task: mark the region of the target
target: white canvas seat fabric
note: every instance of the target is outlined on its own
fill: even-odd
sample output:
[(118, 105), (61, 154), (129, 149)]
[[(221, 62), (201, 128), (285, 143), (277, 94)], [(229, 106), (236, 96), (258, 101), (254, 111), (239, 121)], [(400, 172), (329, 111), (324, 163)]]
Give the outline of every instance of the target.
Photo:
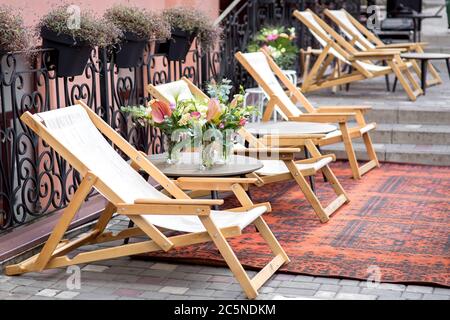
[[(290, 172), (289, 171), (284, 162), (279, 160), (260, 160), (264, 165), (264, 167), (256, 171), (256, 173), (262, 176), (268, 176), (281, 174)], [(299, 170), (304, 170), (313, 169), (316, 171), (322, 168), (327, 165), (333, 161), (332, 157), (327, 157), (320, 160), (316, 162), (308, 164), (295, 164)]]
[[(44, 124), (52, 135), (63, 145), (106, 185), (126, 203), (133, 204), (136, 199), (167, 199), (169, 198), (157, 190), (146, 181), (118, 154), (97, 129), (82, 106), (76, 105), (46, 112), (35, 115), (44, 121)], [(206, 231), (202, 224), (197, 216), (170, 215), (141, 215), (148, 223), (168, 229), (185, 232), (199, 232)], [(265, 212), (266, 208), (262, 206), (243, 212), (211, 211), (211, 217), (217, 227), (222, 228), (236, 226), (244, 228)]]
[[(309, 12), (304, 11), (299, 13), (306, 19), (318, 30), (325, 36), (329, 39), (333, 39), (331, 37), (322, 27), (315, 19), (313, 15)], [(390, 69), (390, 66), (381, 66), (368, 63), (360, 61), (354, 61), (366, 70), (376, 72)], [(331, 47), (328, 52), (346, 64), (351, 65), (351, 62), (349, 61), (343, 56), (333, 48)], [(309, 28), (308, 28), (311, 33), (322, 46), (325, 47), (327, 46), (327, 41), (313, 31)], [(362, 49), (365, 51), (367, 49)]]
[[(353, 39), (352, 33), (354, 35), (358, 38), (357, 39), (354, 44), (360, 49), (364, 51), (368, 48), (374, 49), (377, 47), (367, 39), (353, 24), (348, 17), (346, 12), (342, 10), (327, 10), (335, 17), (343, 24), (344, 24), (347, 29), (341, 28), (340, 29), (345, 36), (350, 40), (354, 40)], [(352, 34), (351, 34), (346, 30), (349, 30)]]
[(176, 99), (180, 101), (187, 100), (191, 100), (195, 98), (192, 94), (186, 82), (181, 80), (176, 81), (164, 84), (158, 85), (158, 91), (170, 102), (174, 104)]

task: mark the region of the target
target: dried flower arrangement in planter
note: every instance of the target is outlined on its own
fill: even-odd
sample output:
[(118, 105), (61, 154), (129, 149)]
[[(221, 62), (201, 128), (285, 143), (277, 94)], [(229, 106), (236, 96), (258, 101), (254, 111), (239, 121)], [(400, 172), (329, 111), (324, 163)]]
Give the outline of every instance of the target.
[(222, 31), (220, 27), (215, 26), (211, 18), (204, 13), (194, 9), (183, 7), (178, 7), (174, 8), (170, 8), (163, 11), (163, 16), (169, 23), (171, 27), (171, 38), (167, 41), (162, 43), (158, 42), (155, 51), (158, 54), (166, 54), (169, 60), (174, 61), (184, 60), (188, 52), (195, 37), (197, 37), (201, 48), (203, 52), (210, 50), (217, 43), (221, 36)]
[(90, 11), (85, 10), (81, 10), (80, 25), (69, 28), (69, 22), (71, 18), (71, 14), (66, 3), (53, 9), (42, 17), (37, 27), (43, 40), (43, 48), (56, 48), (56, 53), (52, 55), (56, 68), (57, 76), (63, 77), (74, 76), (82, 74), (84, 70), (91, 53), (92, 49), (96, 46), (104, 48), (120, 41), (121, 31), (112, 23), (94, 16)]
[(23, 51), (29, 48), (30, 35), (24, 26), (22, 17), (14, 12), (12, 8), (5, 6), (0, 6), (0, 28), (1, 32), (0, 41), (0, 56), (1, 56), (8, 52), (17, 51)]
[(104, 18), (122, 31), (121, 41), (116, 47), (114, 52), (116, 65), (120, 68), (127, 68), (136, 67), (142, 60), (144, 50), (149, 40), (156, 39), (166, 39), (170, 37), (171, 33), (170, 26), (166, 20), (159, 15), (141, 8), (122, 5), (117, 5), (105, 11)]

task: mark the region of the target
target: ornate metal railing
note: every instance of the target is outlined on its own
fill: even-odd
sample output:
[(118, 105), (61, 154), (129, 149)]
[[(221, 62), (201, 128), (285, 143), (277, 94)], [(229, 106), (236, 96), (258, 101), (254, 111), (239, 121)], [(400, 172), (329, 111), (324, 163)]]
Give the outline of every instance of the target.
[[(253, 81), (235, 60), (233, 55), (238, 51), (245, 51), (249, 43), (254, 36), (263, 26), (272, 25), (281, 25), (291, 27), (295, 27), (297, 32), (297, 45), (301, 48), (305, 48), (308, 46), (318, 47), (318, 44), (314, 42), (308, 30), (292, 16), (295, 9), (302, 10), (309, 8), (319, 14), (326, 8), (344, 8), (356, 16), (359, 16), (360, 0), (332, 0), (328, 1), (310, 0), (248, 0), (242, 1), (235, 7), (229, 13), (222, 21), (225, 36), (219, 50), (221, 63), (220, 73), (220, 77), (225, 77), (231, 79), (236, 83), (240, 83), (247, 87), (255, 85)], [(297, 62), (296, 69), (299, 74), (301, 73), (299, 60)]]
[(185, 62), (169, 62), (165, 56), (153, 56), (150, 43), (147, 49), (147, 53), (136, 69), (119, 69), (109, 60), (106, 52), (101, 50), (93, 50), (90, 60), (82, 76), (67, 78), (61, 78), (56, 75), (54, 66), (50, 65), (50, 50), (35, 50), (31, 59), (18, 52), (0, 56), (0, 233), (4, 231), (65, 207), (76, 189), (80, 180), (78, 174), (59, 156), (18, 120), (22, 113), (28, 111), (35, 113), (71, 105), (77, 100), (83, 100), (117, 131), (140, 150), (150, 153), (157, 153), (163, 150), (163, 138), (155, 128), (144, 128), (133, 126), (124, 114), (119, 111), (121, 106), (144, 103), (149, 97), (145, 87), (149, 83), (158, 84), (172, 81), (184, 76), (201, 86), (211, 78), (227, 77), (238, 83), (248, 86), (252, 85), (251, 80), (235, 62), (234, 53), (239, 50), (244, 50), (250, 40), (260, 27), (266, 24), (280, 24), (296, 27), (299, 35), (297, 39), (299, 46), (304, 47), (312, 43), (308, 33), (292, 17), (293, 10), (311, 8), (318, 12), (325, 6), (320, 3), (327, 3), (327, 6), (340, 7), (344, 4), (352, 12), (359, 10), (359, 0), (347, 1), (281, 0), (244, 0), (229, 12), (223, 21), (224, 31), (224, 38), (217, 51), (203, 54), (195, 42)]
[(165, 56), (153, 56), (150, 43), (145, 56), (136, 69), (118, 69), (113, 62), (108, 62), (108, 56), (104, 50), (93, 50), (83, 75), (69, 78), (57, 77), (54, 66), (49, 63), (51, 50), (35, 50), (29, 58), (20, 53), (10, 53), (0, 58), (0, 232), (28, 222), (43, 215), (65, 207), (76, 189), (80, 180), (78, 174), (58, 155), (24, 125), (19, 119), (22, 113), (28, 111), (35, 113), (71, 105), (78, 99), (85, 102), (124, 137), (139, 149), (149, 153), (157, 153), (163, 151), (163, 138), (155, 128), (141, 128), (132, 125), (124, 114), (119, 111), (121, 106), (145, 103), (150, 98), (145, 87), (150, 83), (157, 84), (171, 81), (185, 76), (200, 85), (214, 75), (217, 62), (217, 54), (202, 55), (196, 43), (184, 62), (169, 62)]

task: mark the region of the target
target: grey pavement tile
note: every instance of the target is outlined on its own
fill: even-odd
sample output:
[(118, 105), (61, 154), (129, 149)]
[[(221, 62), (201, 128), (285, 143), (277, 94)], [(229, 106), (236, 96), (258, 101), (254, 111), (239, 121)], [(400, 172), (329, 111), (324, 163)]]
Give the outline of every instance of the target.
[(339, 292), (342, 287), (338, 285), (332, 284), (323, 284), (321, 285), (320, 286), (320, 290), (322, 291), (326, 291)]
[(426, 286), (408, 285), (406, 289), (407, 292), (424, 293), (432, 293), (434, 288)]
[(159, 292), (164, 293), (168, 293), (172, 295), (182, 295), (186, 293), (189, 289), (188, 287), (181, 287), (169, 286), (165, 286), (159, 290)]
[(83, 293), (82, 293), (81, 293), (72, 299), (77, 300), (116, 300), (120, 297), (114, 295), (104, 294)]
[(433, 293), (433, 294), (446, 295), (450, 295), (450, 289), (445, 288), (441, 288), (438, 287), (434, 288)]
[(313, 290), (320, 289), (318, 288), (322, 285), (318, 283), (306, 282), (305, 282), (285, 281), (287, 280), (283, 281), (281, 281), (281, 283), (277, 286), (280, 288), (284, 287), (288, 288), (292, 288), (309, 289)]
[(169, 295), (168, 293), (164, 293), (151, 291), (143, 291), (145, 292), (140, 295), (140, 298), (144, 299), (153, 300), (161, 300), (166, 299)]
[(357, 286), (350, 286), (344, 285), (340, 288), (339, 292), (346, 293), (359, 293), (361, 289), (361, 287)]
[(278, 288), (275, 290), (275, 294), (276, 293), (284, 295), (303, 296), (313, 296), (317, 290), (304, 289), (286, 288)]
[(363, 294), (373, 295), (384, 296), (396, 296), (400, 297), (402, 293), (401, 291), (395, 290), (377, 289), (379, 288), (372, 289), (366, 288), (362, 288), (360, 293)]
[(314, 282), (324, 284), (333, 284), (338, 285), (340, 280), (341, 279), (335, 278), (327, 278), (315, 277), (313, 281)]
[(196, 289), (190, 288), (186, 293), (186, 295), (197, 296), (212, 296), (216, 291), (217, 290), (207, 289), (209, 288), (203, 289)]
[(326, 299), (331, 299), (335, 297), (336, 296), (336, 292), (329, 291), (325, 291), (319, 290), (314, 295), (314, 297)]
[(376, 300), (378, 296), (374, 295), (367, 295), (351, 293), (339, 293), (336, 295), (336, 299), (349, 300)]
[(418, 300), (422, 299), (423, 295), (424, 294), (413, 292), (403, 292), (402, 295), (403, 298), (410, 300)]
[(448, 295), (430, 294), (424, 294), (423, 296), (423, 300), (450, 300), (450, 296)]

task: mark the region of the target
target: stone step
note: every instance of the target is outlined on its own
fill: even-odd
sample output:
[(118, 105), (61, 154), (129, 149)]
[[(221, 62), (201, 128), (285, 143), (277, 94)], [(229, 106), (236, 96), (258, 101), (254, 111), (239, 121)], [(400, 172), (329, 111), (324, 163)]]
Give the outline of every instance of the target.
[(385, 107), (378, 106), (366, 113), (366, 120), (370, 122), (384, 123), (387, 124), (419, 124), (442, 125), (450, 125), (450, 103), (448, 101), (449, 107), (428, 107), (430, 106), (416, 107), (406, 106), (398, 107), (384, 106)]
[[(450, 165), (450, 146), (446, 145), (428, 145), (406, 144), (374, 144), (379, 161), (384, 161), (419, 164), (434, 165)], [(343, 144), (334, 144), (336, 145), (325, 146), (320, 149), (325, 153), (334, 153), (338, 159), (347, 159)], [(365, 147), (363, 143), (353, 143), (358, 160), (368, 160), (367, 155), (365, 151)]]
[(372, 141), (375, 143), (392, 144), (437, 144), (437, 145), (449, 143), (450, 144), (450, 125), (432, 125), (410, 124), (377, 124), (377, 129), (371, 132)]

